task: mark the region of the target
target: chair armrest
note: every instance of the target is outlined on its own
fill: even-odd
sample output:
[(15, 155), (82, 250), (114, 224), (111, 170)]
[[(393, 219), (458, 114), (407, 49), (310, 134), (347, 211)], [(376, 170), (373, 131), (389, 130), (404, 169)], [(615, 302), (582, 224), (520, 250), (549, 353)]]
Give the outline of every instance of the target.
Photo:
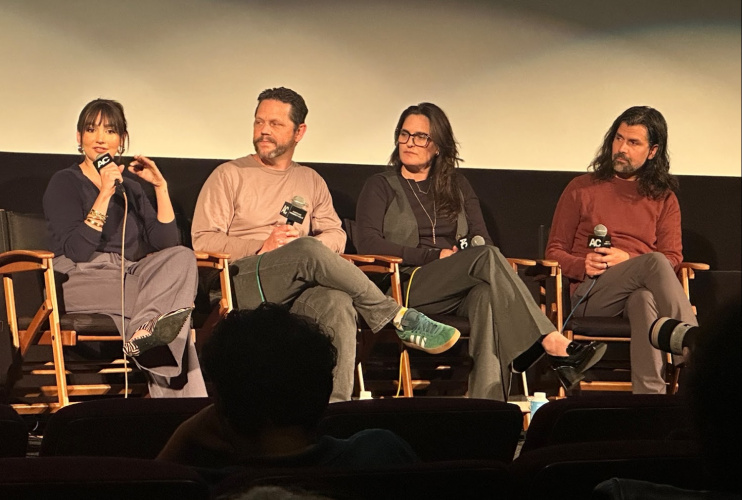
[(402, 264), (403, 260), (401, 257), (386, 255), (372, 254), (364, 255), (372, 258), (375, 260), (392, 264)]
[(507, 258), (508, 261), (514, 268), (518, 266), (522, 266), (531, 267), (536, 265), (537, 263), (535, 260), (518, 258)]
[(681, 262), (680, 266), (680, 269), (704, 270), (708, 270), (710, 269), (710, 265), (705, 263), (691, 262)]
[(554, 268), (559, 267), (559, 262), (555, 260), (539, 259), (536, 262), (540, 265), (547, 267)]
[(376, 259), (370, 256), (353, 254), (340, 254), (341, 257), (353, 263), (360, 264), (367, 264), (375, 262)]
[(53, 259), (54, 253), (46, 250), (12, 250), (0, 254), (0, 273), (10, 273), (36, 270), (47, 267), (45, 261)]
[(229, 254), (227, 253), (212, 252), (198, 251), (194, 251), (198, 267), (210, 268), (219, 269), (217, 270), (225, 269), (228, 265)]
[(710, 266), (705, 263), (685, 262), (681, 262), (678, 272), (678, 276), (684, 291), (690, 301), (690, 290), (689, 281), (695, 278), (695, 271), (700, 270), (709, 270)]
[(199, 260), (224, 259), (229, 259), (231, 254), (225, 253), (214, 252), (198, 251), (194, 251), (195, 256)]

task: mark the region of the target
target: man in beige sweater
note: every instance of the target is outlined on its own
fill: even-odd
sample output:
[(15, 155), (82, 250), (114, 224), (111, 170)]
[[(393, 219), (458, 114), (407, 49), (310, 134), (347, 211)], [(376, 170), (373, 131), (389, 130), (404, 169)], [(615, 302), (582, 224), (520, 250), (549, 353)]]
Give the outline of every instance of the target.
[[(289, 88), (267, 89), (259, 95), (254, 123), (253, 142), (256, 153), (218, 166), (206, 181), (198, 198), (192, 225), (193, 246), (195, 250), (229, 253), (236, 271), (233, 278), (236, 308), (253, 309), (263, 302), (290, 304), (292, 312), (308, 317), (320, 324), (332, 337), (339, 354), (331, 401), (349, 400), (352, 394), (357, 313), (361, 315), (375, 333), (391, 321), (403, 341), (411, 347), (434, 353), (444, 352), (460, 338), (456, 329), (433, 321), (414, 310), (402, 308), (378, 289), (360, 270), (337, 254), (344, 249), (346, 238), (325, 181), (313, 170), (292, 161), (295, 147), (305, 134), (307, 108), (302, 97)], [(293, 205), (296, 216), (287, 217), (284, 208)]]

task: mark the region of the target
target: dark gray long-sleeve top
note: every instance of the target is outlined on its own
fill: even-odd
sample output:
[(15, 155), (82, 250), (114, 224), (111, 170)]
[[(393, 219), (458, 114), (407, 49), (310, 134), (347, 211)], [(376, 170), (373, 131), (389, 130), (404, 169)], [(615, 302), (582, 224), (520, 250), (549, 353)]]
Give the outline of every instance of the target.
[[(356, 247), (360, 253), (393, 255), (401, 257), (406, 265), (423, 265), (439, 258), (440, 250), (446, 248), (451, 249), (456, 243), (456, 221), (438, 217), (436, 221), (436, 244), (432, 243), (432, 225), (422, 207), (432, 216), (433, 212), (432, 198), (421, 194), (415, 182), (408, 183), (400, 177), (412, 211), (411, 215), (417, 221), (420, 242), (417, 248), (405, 246), (385, 238), (383, 224), (385, 214), (395, 196), (394, 190), (382, 175), (374, 175), (367, 180), (358, 199), (356, 211), (356, 224), (358, 235)], [(463, 175), (457, 174), (459, 188), (463, 196), (465, 214), (469, 227), (469, 234), (482, 236), (489, 245), (493, 244), (485, 225), (478, 199), (467, 179)], [(419, 188), (430, 193), (429, 181)], [(411, 186), (417, 191), (417, 199), (413, 193)]]

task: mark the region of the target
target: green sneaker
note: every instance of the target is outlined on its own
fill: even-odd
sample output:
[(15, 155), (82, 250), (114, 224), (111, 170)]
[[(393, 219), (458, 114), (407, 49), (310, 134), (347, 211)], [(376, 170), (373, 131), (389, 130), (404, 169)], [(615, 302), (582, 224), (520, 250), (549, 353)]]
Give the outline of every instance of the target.
[(433, 354), (437, 354), (446, 351), (456, 343), (460, 336), (460, 332), (455, 328), (432, 320), (423, 314), (413, 309), (408, 309), (404, 314), (401, 320), (401, 328), (397, 327), (397, 333), (404, 344), (412, 348), (418, 349)]

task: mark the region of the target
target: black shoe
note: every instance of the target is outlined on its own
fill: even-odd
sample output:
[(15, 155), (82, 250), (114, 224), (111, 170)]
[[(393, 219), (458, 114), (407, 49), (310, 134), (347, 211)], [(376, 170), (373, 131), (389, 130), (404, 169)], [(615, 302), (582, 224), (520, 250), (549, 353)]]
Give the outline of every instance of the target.
[(588, 344), (580, 344), (572, 341), (567, 348), (568, 356), (548, 356), (552, 368), (556, 373), (559, 380), (563, 387), (568, 391), (584, 378), (584, 373), (601, 359), (606, 351), (607, 345), (602, 342), (592, 342)]
[(123, 349), (125, 354), (130, 357), (135, 357), (146, 351), (155, 347), (169, 344), (177, 337), (194, 307), (188, 307), (169, 312), (158, 317), (142, 325), (138, 330), (146, 330), (150, 332), (124, 344)]

